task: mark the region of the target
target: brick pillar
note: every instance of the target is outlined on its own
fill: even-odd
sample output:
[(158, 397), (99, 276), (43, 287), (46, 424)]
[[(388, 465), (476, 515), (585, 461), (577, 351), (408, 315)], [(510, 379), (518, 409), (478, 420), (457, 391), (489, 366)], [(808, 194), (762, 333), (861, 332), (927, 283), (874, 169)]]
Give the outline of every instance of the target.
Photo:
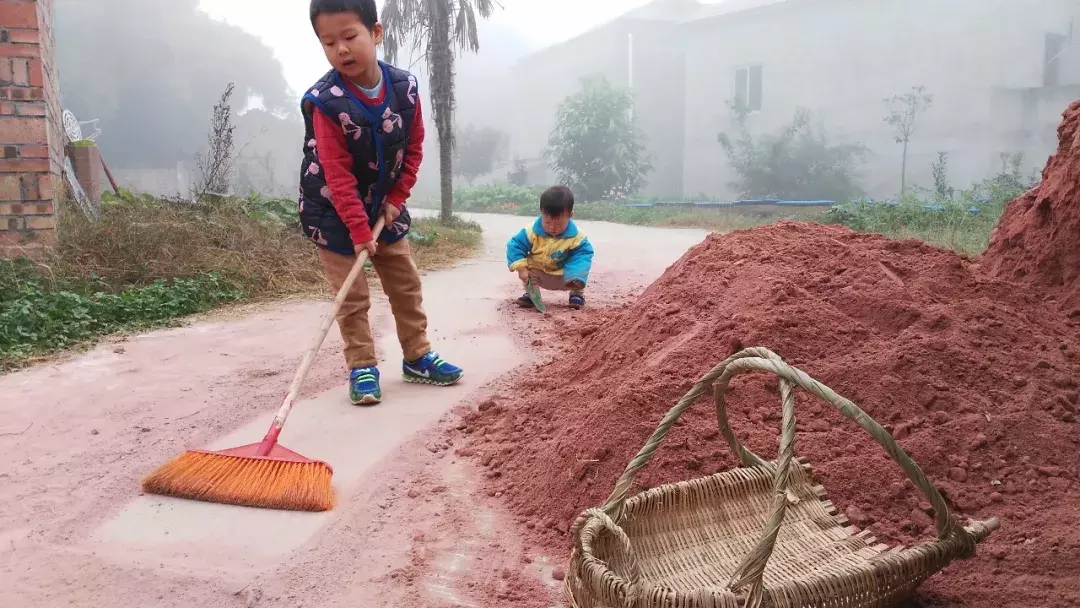
[(63, 191), (62, 173), (65, 138), (62, 123), (59, 89), (54, 65), (53, 15), (52, 0), (0, 0), (0, 151), (0, 255), (34, 254), (56, 241), (57, 194)]

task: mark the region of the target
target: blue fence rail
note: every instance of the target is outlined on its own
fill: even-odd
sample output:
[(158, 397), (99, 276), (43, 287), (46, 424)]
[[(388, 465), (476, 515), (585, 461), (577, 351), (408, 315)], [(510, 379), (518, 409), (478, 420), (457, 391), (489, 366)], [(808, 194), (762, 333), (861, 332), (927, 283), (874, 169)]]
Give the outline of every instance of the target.
[(754, 206), (773, 205), (783, 207), (831, 207), (836, 205), (836, 201), (822, 200), (803, 201), (785, 200), (762, 199), (758, 200), (720, 201), (651, 202), (633, 203), (624, 203), (622, 207), (637, 208), (729, 208), (743, 206)]
[[(748, 199), (750, 200), (726, 201), (687, 201), (626, 203), (621, 206), (628, 208), (685, 208), (718, 209), (757, 206), (769, 206), (803, 208), (833, 208), (837, 206), (836, 201), (826, 200), (787, 200), (765, 199)], [(893, 207), (899, 206), (901, 202), (892, 200), (868, 201), (872, 204)], [(946, 210), (944, 206), (939, 204), (926, 204), (921, 207), (926, 210), (942, 212)], [(967, 209), (968, 214), (977, 215), (983, 212), (978, 207), (972, 206)]]

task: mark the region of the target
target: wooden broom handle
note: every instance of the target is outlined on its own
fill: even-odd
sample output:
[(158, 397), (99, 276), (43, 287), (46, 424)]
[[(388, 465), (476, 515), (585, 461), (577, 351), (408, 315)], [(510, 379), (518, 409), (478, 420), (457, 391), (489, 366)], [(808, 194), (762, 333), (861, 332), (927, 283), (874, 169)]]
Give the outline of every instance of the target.
[[(299, 392), (300, 388), (312, 365), (315, 357), (322, 345), (352, 285), (363, 271), (365, 264), (369, 257), (369, 252), (365, 249), (356, 255), (356, 260), (337, 293), (330, 311), (326, 314), (294, 377), (287, 394), (258, 450), (257, 455), (266, 456), (277, 443), (277, 438), (289, 415)], [(380, 216), (373, 229), (373, 241), (377, 241), (384, 227), (385, 219)]]

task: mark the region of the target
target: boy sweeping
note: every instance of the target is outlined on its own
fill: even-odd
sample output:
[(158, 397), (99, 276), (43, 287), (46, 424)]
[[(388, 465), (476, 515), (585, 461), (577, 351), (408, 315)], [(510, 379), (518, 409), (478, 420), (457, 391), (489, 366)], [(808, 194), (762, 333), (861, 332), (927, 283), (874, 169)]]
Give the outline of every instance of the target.
[[(569, 291), (569, 304), (571, 308), (580, 309), (585, 305), (584, 293), (592, 263), (593, 249), (586, 236), (580, 232), (573, 220), (574, 196), (570, 189), (562, 186), (555, 186), (546, 190), (540, 197), (541, 214), (530, 228), (523, 229), (511, 238), (507, 246), (507, 263), (511, 271), (516, 271), (522, 282), (526, 284), (531, 278), (536, 286), (542, 289), (557, 291)], [(527, 293), (517, 300), (522, 307), (535, 307)]]
[[(437, 356), (427, 338), (427, 318), (423, 308), (421, 280), (406, 239), (411, 220), (405, 205), (421, 164), (424, 131), (415, 76), (377, 60), (376, 47), (384, 37), (374, 0), (311, 0), (310, 19), (332, 69), (310, 88), (301, 102), (306, 129), (300, 183), (299, 213), (304, 233), (318, 245), (318, 253), (328, 284), (338, 292), (361, 250), (367, 251), (388, 297), (404, 356), (404, 381), (444, 386), (456, 383), (464, 372)], [(337, 317), (348, 367), (350, 400), (356, 405), (371, 405), (381, 402), (380, 376), (368, 314), (371, 297), (366, 279), (359, 279), (352, 285)], [(380, 216), (385, 219), (385, 228), (376, 240), (371, 230)]]

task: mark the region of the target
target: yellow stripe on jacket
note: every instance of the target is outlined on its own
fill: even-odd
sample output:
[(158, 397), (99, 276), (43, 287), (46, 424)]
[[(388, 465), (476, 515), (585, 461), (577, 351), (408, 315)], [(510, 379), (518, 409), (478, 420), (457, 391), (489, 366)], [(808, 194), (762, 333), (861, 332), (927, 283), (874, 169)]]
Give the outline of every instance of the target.
[(510, 271), (526, 268), (557, 276), (564, 276), (567, 281), (577, 281), (586, 284), (591, 268), (593, 250), (591, 244), (583, 233), (578, 230), (576, 224), (571, 220), (566, 229), (560, 236), (554, 237), (543, 231), (539, 217), (533, 225), (518, 232), (509, 242), (507, 248), (507, 261)]

